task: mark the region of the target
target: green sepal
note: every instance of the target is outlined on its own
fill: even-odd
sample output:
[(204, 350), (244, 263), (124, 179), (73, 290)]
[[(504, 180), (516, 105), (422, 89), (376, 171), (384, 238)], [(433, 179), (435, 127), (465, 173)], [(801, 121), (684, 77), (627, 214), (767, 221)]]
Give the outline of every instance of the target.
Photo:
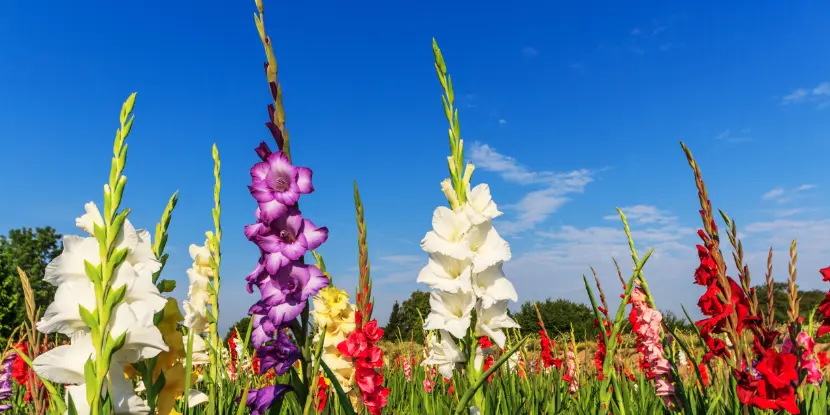
[[(113, 208), (117, 209), (120, 205), (123, 195), (125, 188), (127, 177), (122, 175), (118, 180), (115, 186), (116, 188), (114, 189), (115, 199), (119, 203)], [(125, 145), (123, 149), (123, 153), (124, 161), (120, 164), (125, 164), (126, 153), (127, 145)], [(123, 211), (120, 213), (124, 213)]]
[(134, 116), (130, 117), (124, 125), (121, 134), (122, 137), (127, 137), (129, 134), (131, 130), (133, 124)]
[(111, 271), (110, 275), (114, 276), (115, 270), (126, 258), (129, 253), (129, 248), (118, 249), (113, 251), (111, 257), (111, 261), (108, 265)]
[(96, 239), (99, 243), (102, 243), (106, 241), (106, 228), (98, 225), (97, 223), (93, 223), (93, 233)]
[(119, 350), (124, 346), (126, 339), (126, 332), (120, 335), (114, 339), (110, 334), (109, 341), (107, 346), (108, 355), (112, 356), (111, 355)]
[[(107, 244), (113, 244), (119, 233), (121, 233), (124, 221), (126, 220), (127, 216), (130, 212), (129, 209), (125, 209), (120, 212), (113, 218), (112, 223), (109, 229), (111, 231), (108, 236)], [(113, 209), (117, 209), (116, 205)]]
[(86, 386), (86, 396), (87, 402), (92, 402), (93, 398), (94, 398), (96, 393), (101, 393), (98, 389), (95, 366), (94, 362), (90, 356), (84, 366), (84, 374)]
[(91, 312), (81, 305), (79, 305), (79, 313), (82, 320), (86, 325), (90, 327), (91, 331), (94, 333), (100, 333), (100, 329), (98, 320), (97, 316), (93, 315)]
[(102, 272), (101, 265), (94, 265), (87, 260), (84, 260), (84, 266), (86, 275), (88, 276), (93, 283), (99, 283), (102, 279)]
[(107, 304), (106, 304), (108, 311), (112, 311), (116, 305), (122, 302), (126, 295), (126, 291), (127, 287), (126, 285), (121, 285), (121, 286), (111, 291), (110, 292), (107, 298)]
[(164, 279), (166, 280), (161, 280), (157, 285), (158, 290), (162, 293), (168, 293), (173, 291), (176, 287), (176, 281), (174, 280), (170, 280)]

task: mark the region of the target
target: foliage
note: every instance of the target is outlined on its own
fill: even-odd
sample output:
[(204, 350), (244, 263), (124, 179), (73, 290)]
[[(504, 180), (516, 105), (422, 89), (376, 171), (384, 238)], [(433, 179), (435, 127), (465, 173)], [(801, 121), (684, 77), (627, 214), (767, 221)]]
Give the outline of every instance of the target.
[(61, 235), (53, 228), (48, 226), (43, 228), (22, 228), (10, 230), (8, 236), (0, 235), (0, 339), (4, 344), (10, 333), (26, 319), (25, 306), (17, 266), (28, 274), (35, 298), (36, 305), (43, 312), (50, 302), (56, 288), (43, 281), (46, 265), (62, 251)]
[[(779, 321), (786, 321), (789, 304), (788, 284), (785, 282), (774, 282), (773, 287), (773, 298), (774, 302), (773, 307), (775, 319)], [(806, 291), (798, 290), (798, 295), (801, 299), (799, 305), (799, 315), (807, 317), (823, 299), (826, 294), (819, 290), (812, 290)], [(768, 294), (768, 288), (765, 284), (754, 287), (759, 302), (759, 306), (766, 315), (768, 312), (768, 304), (767, 300)]]
[(421, 318), (425, 318), (430, 312), (430, 304), (429, 306), (430, 293), (416, 290), (398, 308), (396, 302), (391, 313), (384, 333), (385, 339), (390, 341), (405, 340), (407, 341), (411, 339), (419, 344), (423, 344), (425, 335)]
[[(549, 298), (544, 301), (536, 303), (546, 329), (551, 337), (569, 336), (572, 325), (577, 339), (582, 340), (587, 332), (590, 337), (594, 331), (592, 322), (594, 317), (590, 308), (584, 304), (565, 299), (559, 299), (553, 300)], [(532, 301), (525, 301), (515, 315), (516, 321), (521, 325), (523, 334), (535, 333), (539, 328), (537, 315)]]

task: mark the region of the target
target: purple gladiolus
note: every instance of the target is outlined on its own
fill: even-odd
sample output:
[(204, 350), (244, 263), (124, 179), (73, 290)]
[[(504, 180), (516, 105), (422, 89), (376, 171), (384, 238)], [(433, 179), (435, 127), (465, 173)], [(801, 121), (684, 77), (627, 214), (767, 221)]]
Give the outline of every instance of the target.
[(273, 274), (280, 268), (303, 257), (307, 251), (316, 249), (326, 241), (329, 230), (325, 227), (318, 227), (311, 221), (303, 218), (299, 210), (295, 207), (288, 207), (285, 215), (276, 218), (268, 225), (260, 221), (255, 224), (246, 226), (245, 231), (246, 237), (257, 244), (264, 253), (265, 263), (268, 273)]
[[(12, 380), (12, 365), (16, 357), (16, 353), (12, 351), (5, 356), (0, 367), (0, 401), (4, 401), (13, 397), (13, 392), (11, 380)], [(2, 404), (0, 407), (0, 415), (9, 409), (13, 406), (10, 404)]]
[[(316, 226), (311, 220), (303, 218), (297, 204), (301, 194), (312, 193), (311, 169), (293, 166), (286, 155), (280, 151), (273, 153), (264, 142), (255, 151), (263, 161), (255, 164), (251, 171), (252, 182), (248, 189), (259, 205), (255, 212), (256, 222), (244, 228), (245, 237), (255, 243), (260, 250), (260, 258), (254, 270), (246, 278), (248, 292), (253, 292), (253, 285), (258, 287), (261, 297), (249, 310), (252, 320), (251, 340), (260, 360), (263, 372), (273, 368), (278, 375), (284, 375), (303, 354), (285, 331), (289, 324), (301, 315), (311, 297), (329, 284), (329, 280), (317, 266), (304, 263), (303, 259), (308, 250), (318, 249), (328, 238), (328, 228)], [(292, 387), (284, 385), (274, 385), (263, 388), (250, 390), (246, 403), (254, 415), (263, 414)]]
[(256, 389), (250, 389), (247, 396), (246, 405), (252, 411), (251, 415), (262, 415), (266, 413), (270, 407), (286, 393), (293, 390), (290, 386), (278, 384)]
[(301, 350), (295, 345), (294, 345), (288, 336), (284, 331), (280, 330), (277, 334), (276, 340), (272, 343), (261, 347), (258, 351), (258, 355), (261, 363), (261, 372), (266, 372), (270, 369), (274, 369), (277, 375), (284, 375), (301, 356)]
[(276, 218), (285, 214), (288, 207), (296, 204), (301, 194), (310, 194), (313, 190), (311, 179), (312, 174), (311, 169), (293, 166), (286, 155), (280, 151), (267, 156), (266, 160), (255, 164), (251, 169), (252, 183), (249, 187), (250, 193), (258, 202), (262, 218), (265, 223), (269, 223)]

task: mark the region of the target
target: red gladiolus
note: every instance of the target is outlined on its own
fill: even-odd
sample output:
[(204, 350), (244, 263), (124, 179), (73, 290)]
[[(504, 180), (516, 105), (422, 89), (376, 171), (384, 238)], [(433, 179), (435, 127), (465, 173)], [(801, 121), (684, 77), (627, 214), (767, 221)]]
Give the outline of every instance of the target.
[[(490, 369), (494, 364), (495, 360), (493, 354), (489, 354), (484, 358), (482, 370), (482, 373)], [(487, 349), (491, 349), (493, 346), (493, 344), (487, 336), (479, 337), (478, 344), (482, 350)], [(495, 375), (495, 371), (487, 378), (487, 382), (491, 383)]]
[[(825, 334), (830, 333), (830, 292), (829, 290), (825, 297), (818, 307), (819, 314), (821, 314), (823, 322), (821, 326), (820, 326), (816, 335), (816, 338), (823, 336)], [(825, 282), (830, 282), (830, 267), (819, 270)]]
[(830, 358), (828, 358), (828, 353), (823, 351), (816, 354), (818, 359), (819, 364), (821, 369), (824, 369), (830, 362)]
[(757, 378), (745, 370), (736, 371), (736, 376), (738, 380), (737, 391), (740, 402), (760, 409), (785, 410), (793, 414), (800, 414), (796, 403), (794, 383), (798, 381), (798, 376), (796, 368), (798, 358), (790, 353), (781, 353), (769, 348), (763, 355), (761, 361), (755, 366), (758, 374)]
[(318, 380), (316, 394), (318, 402), (317, 407), (317, 412), (322, 412), (327, 402), (328, 394), (328, 386), (325, 381), (325, 377), (321, 375)]
[(378, 327), (376, 320), (372, 320), (365, 325), (357, 328), (343, 341), (337, 345), (338, 350), (345, 356), (352, 358), (356, 368), (355, 380), (366, 407), (372, 415), (379, 415), (382, 408), (386, 406), (389, 389), (383, 387), (383, 374), (381, 369), (383, 365), (383, 352), (375, 343), (381, 339), (384, 331)]
[[(26, 393), (24, 396), (24, 401), (28, 403), (32, 398), (32, 384), (31, 380), (35, 380), (37, 388), (42, 388), (43, 384), (35, 374), (31, 371), (30, 367), (19, 353), (18, 353), (12, 364), (12, 370), (11, 377), (20, 385), (26, 387)], [(29, 345), (28, 342), (21, 342), (15, 345), (15, 348), (21, 352), (27, 353), (29, 349)], [(46, 351), (45, 347), (41, 347), (41, 353)]]
[(557, 369), (561, 369), (562, 363), (561, 359), (557, 359), (553, 357), (552, 350), (554, 345), (552, 341), (548, 336), (546, 331), (543, 328), (538, 331), (541, 337), (541, 359), (543, 364), (546, 369), (554, 365)]

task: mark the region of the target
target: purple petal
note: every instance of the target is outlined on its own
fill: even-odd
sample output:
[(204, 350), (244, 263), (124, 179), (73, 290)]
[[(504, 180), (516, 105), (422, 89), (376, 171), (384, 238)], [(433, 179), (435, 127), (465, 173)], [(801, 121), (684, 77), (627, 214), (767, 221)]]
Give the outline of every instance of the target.
[(280, 326), (297, 318), (301, 313), (305, 307), (306, 303), (305, 301), (296, 301), (288, 299), (290, 300), (274, 306), (269, 309), (267, 317), (275, 326)]
[(311, 265), (309, 271), (310, 278), (303, 287), (302, 297), (304, 302), (308, 298), (316, 295), (323, 288), (329, 285), (329, 280), (318, 267)]
[(307, 251), (307, 244), (304, 237), (302, 236), (293, 243), (289, 244), (284, 244), (282, 248), (282, 255), (292, 261), (300, 260), (299, 259), (304, 256)]
[(297, 180), (296, 180), (299, 190), (302, 194), (308, 194), (314, 191), (314, 188), (312, 184), (312, 171), (308, 168), (302, 167), (298, 167), (297, 170)]
[(263, 415), (279, 400), (288, 392), (294, 390), (288, 385), (277, 384), (268, 386), (258, 389), (249, 389), (246, 401), (246, 405), (251, 411), (251, 415)]
[(261, 258), (254, 270), (245, 278), (247, 282), (246, 288), (249, 293), (253, 293), (253, 285), (257, 285), (261, 283), (269, 275), (266, 273), (265, 264)]
[(256, 236), (264, 234), (267, 230), (266, 226), (260, 222), (256, 222), (258, 223), (244, 226), (244, 234), (248, 240), (253, 241)]
[(315, 250), (327, 240), (328, 235), (328, 231), (327, 227), (316, 227), (313, 222), (305, 218), (303, 226), (303, 236), (305, 237), (307, 245), (307, 249), (311, 250)]
[(275, 219), (284, 215), (287, 211), (286, 205), (276, 200), (272, 200), (267, 202), (259, 202), (260, 214), (261, 218), (264, 223), (269, 224)]
[(280, 192), (276, 192), (273, 194), (274, 200), (289, 206), (294, 205), (298, 202), (300, 195), (299, 189), (296, 183), (292, 183), (287, 190)]
[(304, 223), (304, 220), (300, 211), (296, 206), (289, 206), (283, 221), (277, 223), (283, 228), (280, 230), (285, 230), (291, 233), (292, 236), (297, 236), (301, 231), (302, 227)]
[(281, 151), (269, 155), (267, 162), (270, 168), (272, 174), (290, 178), (291, 178), (293, 182), (297, 174), (297, 168), (291, 164), (286, 155)]
[(289, 259), (281, 252), (276, 252), (274, 253), (265, 253), (263, 258), (264, 258), (266, 266), (266, 270), (269, 274), (274, 275), (279, 272), (280, 268), (284, 267), (290, 263), (290, 259)]
[(261, 372), (266, 372), (270, 369), (275, 369), (276, 374), (280, 376), (283, 375), (290, 369), (291, 365), (300, 358), (301, 352), (284, 331), (280, 330), (277, 334), (276, 340), (271, 344), (266, 345), (258, 349), (257, 355), (261, 360)]

